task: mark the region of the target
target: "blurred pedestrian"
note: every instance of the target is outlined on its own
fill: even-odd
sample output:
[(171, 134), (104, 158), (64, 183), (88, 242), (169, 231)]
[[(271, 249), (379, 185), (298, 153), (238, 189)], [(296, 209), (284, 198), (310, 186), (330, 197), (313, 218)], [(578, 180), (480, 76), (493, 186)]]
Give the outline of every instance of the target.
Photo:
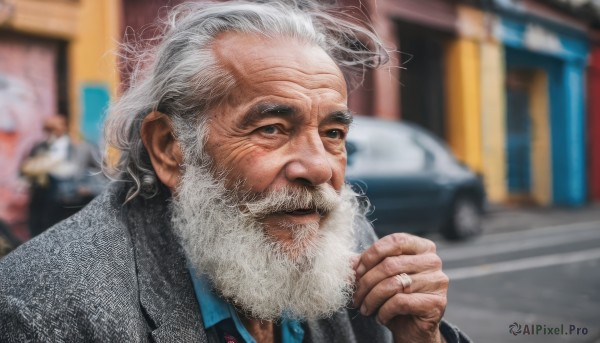
[(86, 143), (75, 144), (68, 135), (66, 116), (56, 115), (45, 120), (43, 129), (46, 136), (45, 140), (34, 146), (30, 155), (24, 162), (22, 166), (22, 173), (30, 182), (30, 201), (28, 221), (31, 237), (36, 236), (51, 226), (75, 213), (101, 191), (103, 184), (102, 179), (92, 174), (100, 168), (94, 157), (90, 145)]
[(0, 219), (0, 258), (1, 258), (17, 247), (21, 243), (12, 233), (8, 225), (4, 221)]

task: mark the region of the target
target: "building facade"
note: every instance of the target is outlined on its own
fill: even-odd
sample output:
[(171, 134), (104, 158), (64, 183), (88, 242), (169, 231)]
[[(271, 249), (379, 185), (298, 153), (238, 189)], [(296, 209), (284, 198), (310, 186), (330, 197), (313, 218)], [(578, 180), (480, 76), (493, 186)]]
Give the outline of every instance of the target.
[[(457, 157), (483, 176), (491, 202), (526, 202), (541, 205), (580, 205), (591, 199), (600, 200), (600, 133), (600, 115), (594, 94), (598, 94), (598, 51), (593, 42), (593, 32), (599, 27), (600, 9), (590, 1), (478, 0), (372, 0), (368, 1), (342, 0), (341, 4), (348, 7), (355, 16), (369, 18), (391, 52), (391, 60), (388, 66), (367, 74), (361, 86), (352, 92), (349, 100), (351, 109), (356, 113), (392, 120), (408, 120), (423, 126), (447, 141)], [(139, 31), (154, 21), (160, 11), (166, 9), (164, 0), (143, 1), (130, 0), (125, 2), (124, 11), (125, 24)], [(168, 1), (172, 6), (182, 1)]]
[[(377, 28), (383, 28), (384, 37), (394, 52), (398, 67), (391, 73), (385, 73), (394, 85), (370, 83), (367, 90), (360, 89), (355, 92), (357, 99), (366, 99), (365, 93), (373, 94), (371, 102), (364, 101), (355, 105), (359, 112), (383, 117), (411, 121), (425, 127), (447, 141), (457, 157), (483, 176), (491, 202), (524, 202), (542, 205), (560, 205), (577, 206), (600, 198), (600, 150), (598, 125), (598, 70), (596, 33), (600, 16), (600, 9), (590, 1), (567, 2), (563, 1), (504, 0), (459, 1), (443, 0), (380, 0), (370, 3), (369, 12)], [(385, 106), (379, 104), (392, 97), (397, 98)], [(371, 78), (377, 80), (377, 71)]]

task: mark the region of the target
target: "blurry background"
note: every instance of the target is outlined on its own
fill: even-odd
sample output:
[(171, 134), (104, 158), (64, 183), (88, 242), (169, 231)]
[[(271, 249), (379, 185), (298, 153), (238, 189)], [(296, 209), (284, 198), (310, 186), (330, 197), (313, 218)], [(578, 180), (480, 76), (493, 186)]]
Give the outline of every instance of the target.
[[(553, 341), (546, 337), (518, 337), (508, 334), (508, 324), (513, 322), (555, 325), (568, 320), (589, 329), (590, 335), (555, 337), (556, 341), (596, 341), (600, 335), (597, 320), (600, 306), (598, 269), (600, 238), (600, 210), (594, 203), (600, 201), (600, 0), (343, 0), (347, 10), (358, 18), (370, 17), (388, 47), (393, 48), (391, 67), (367, 73), (361, 86), (351, 94), (350, 103), (353, 112), (386, 120), (414, 123), (434, 134), (449, 147), (456, 158), (482, 179), (490, 212), (482, 225), (489, 237), (460, 243), (440, 243), (440, 254), (449, 256), (449, 275), (456, 275), (458, 287), (451, 287), (449, 317), (484, 342), (529, 341)], [(151, 24), (180, 0), (0, 0), (0, 227), (7, 241), (20, 242), (29, 239), (28, 217), (37, 215), (28, 211), (30, 185), (19, 170), (36, 143), (43, 140), (43, 121), (58, 113), (67, 119), (69, 136), (74, 142), (100, 143), (102, 124), (108, 104), (126, 87), (130, 66), (120, 64), (118, 44), (124, 39), (151, 38), (158, 32)], [(498, 264), (514, 260), (513, 265), (534, 266), (481, 274), (466, 272), (464, 268), (493, 268)], [(587, 281), (575, 288), (578, 296), (548, 309), (557, 300), (575, 291), (565, 284), (584, 275)], [(513, 301), (485, 298), (498, 293)], [(482, 284), (469, 288), (472, 277)], [(525, 301), (534, 298), (534, 304), (546, 304), (538, 308)], [(542, 267), (560, 265), (559, 272)], [(540, 263), (526, 259), (548, 257)], [(519, 285), (530, 288), (530, 292), (522, 291)]]

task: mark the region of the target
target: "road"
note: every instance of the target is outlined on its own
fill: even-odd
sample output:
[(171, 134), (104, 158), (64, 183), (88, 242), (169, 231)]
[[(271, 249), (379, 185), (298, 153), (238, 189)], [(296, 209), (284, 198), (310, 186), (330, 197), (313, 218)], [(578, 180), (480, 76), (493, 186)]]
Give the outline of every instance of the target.
[[(522, 225), (517, 221), (510, 230), (506, 224), (516, 217), (509, 213), (493, 220), (504, 222), (505, 229), (492, 233), (488, 233), (473, 241), (460, 243), (450, 243), (434, 238), (438, 246), (438, 252), (444, 262), (444, 270), (451, 280), (448, 296), (448, 306), (445, 318), (458, 326), (476, 342), (494, 343), (517, 342), (581, 342), (600, 343), (600, 211), (591, 211), (592, 215), (579, 216), (586, 220), (567, 224), (551, 225), (546, 215), (545, 226), (521, 230), (513, 229)], [(510, 325), (516, 335), (511, 334)]]

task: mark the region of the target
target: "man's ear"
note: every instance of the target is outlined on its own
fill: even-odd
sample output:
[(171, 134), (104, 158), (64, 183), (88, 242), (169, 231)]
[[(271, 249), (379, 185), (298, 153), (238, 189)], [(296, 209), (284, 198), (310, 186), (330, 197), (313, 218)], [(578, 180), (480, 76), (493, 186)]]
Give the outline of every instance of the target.
[(161, 182), (173, 191), (179, 180), (181, 173), (180, 166), (183, 161), (182, 153), (179, 144), (175, 139), (170, 119), (162, 113), (154, 111), (147, 115), (144, 119), (141, 126), (141, 137), (144, 145), (149, 155), (154, 170)]

